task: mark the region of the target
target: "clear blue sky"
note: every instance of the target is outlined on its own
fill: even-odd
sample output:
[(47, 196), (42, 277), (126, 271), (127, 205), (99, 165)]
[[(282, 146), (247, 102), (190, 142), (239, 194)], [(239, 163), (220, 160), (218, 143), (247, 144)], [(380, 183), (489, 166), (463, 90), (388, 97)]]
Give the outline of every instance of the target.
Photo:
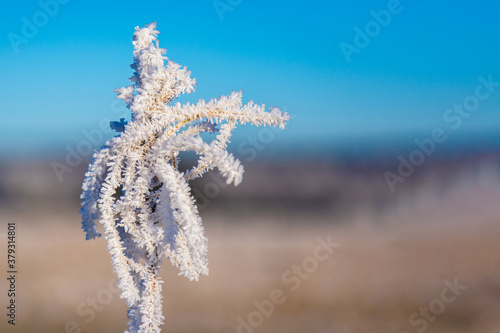
[[(45, 1), (24, 0), (4, 3), (0, 16), (0, 59), (2, 66), (1, 95), (0, 152), (14, 151), (27, 153), (35, 150), (54, 149), (74, 144), (84, 138), (81, 131), (98, 128), (101, 120), (116, 119), (121, 112), (114, 112), (114, 88), (126, 85), (131, 74), (132, 48), (131, 39), (135, 26), (157, 21), (160, 32), (160, 46), (168, 49), (167, 56), (191, 70), (198, 83), (197, 91), (183, 100), (208, 99), (240, 89), (244, 90), (244, 101), (252, 100), (285, 109), (294, 116), (287, 130), (276, 136), (276, 145), (291, 142), (328, 142), (396, 133), (426, 132), (436, 127), (451, 127), (442, 119), (445, 111), (474, 92), (480, 75), (500, 82), (500, 27), (498, 20), (500, 5), (497, 1), (480, 0), (475, 2), (404, 0), (397, 6), (391, 1), (303, 1), (221, 0), (230, 10), (218, 13), (213, 1), (119, 1), (71, 0), (57, 7), (40, 5)], [(461, 125), (460, 132), (491, 131), (500, 128), (500, 86)], [(394, 10), (389, 23), (370, 32), (370, 41), (351, 54), (349, 63), (339, 45), (344, 42), (355, 47), (355, 28), (377, 28), (370, 11), (378, 12), (389, 7)], [(35, 33), (25, 27), (26, 21), (40, 25)], [(249, 134), (249, 129), (242, 129), (240, 139)], [(26, 39), (14, 43), (13, 35)]]

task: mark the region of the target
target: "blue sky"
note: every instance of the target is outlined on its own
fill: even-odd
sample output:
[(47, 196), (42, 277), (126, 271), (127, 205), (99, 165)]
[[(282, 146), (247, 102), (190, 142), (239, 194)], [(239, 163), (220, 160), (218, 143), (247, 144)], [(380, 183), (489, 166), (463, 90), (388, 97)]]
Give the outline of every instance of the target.
[[(0, 16), (0, 56), (3, 78), (0, 84), (1, 95), (0, 152), (29, 154), (34, 151), (55, 150), (76, 144), (84, 138), (81, 130), (99, 129), (99, 122), (116, 119), (125, 112), (115, 102), (114, 88), (126, 85), (131, 74), (132, 48), (131, 39), (135, 26), (158, 21), (160, 45), (168, 50), (167, 57), (189, 68), (198, 81), (197, 91), (182, 99), (193, 101), (215, 97), (243, 88), (244, 102), (251, 100), (285, 109), (294, 116), (288, 128), (275, 136), (276, 145), (291, 143), (315, 144), (391, 135), (424, 135), (437, 127), (450, 127), (442, 118), (446, 110), (472, 94), (479, 83), (478, 77), (491, 75), (494, 81), (500, 81), (500, 28), (498, 24), (499, 2), (485, 0), (472, 2), (407, 0), (395, 1), (330, 1), (304, 2), (247, 0), (195, 1), (117, 1), (111, 2), (71, 0), (6, 2)], [(460, 133), (493, 132), (500, 127), (500, 86), (461, 124)], [(339, 45), (346, 43), (355, 47), (355, 27), (366, 33), (367, 23), (372, 29), (368, 42), (351, 55), (349, 63)], [(382, 26), (371, 13), (388, 13), (393, 8), (390, 21)], [(242, 140), (251, 133), (251, 129), (243, 128), (235, 139)], [(39, 25), (35, 33), (24, 26), (27, 22)]]

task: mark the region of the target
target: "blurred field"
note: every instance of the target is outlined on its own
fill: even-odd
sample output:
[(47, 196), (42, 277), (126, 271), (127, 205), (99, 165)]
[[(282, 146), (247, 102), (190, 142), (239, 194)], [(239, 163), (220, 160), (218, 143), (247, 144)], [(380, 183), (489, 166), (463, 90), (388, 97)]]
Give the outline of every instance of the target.
[[(363, 170), (350, 174), (327, 165), (309, 166), (314, 170), (306, 181), (289, 166), (278, 178), (269, 176), (279, 167), (249, 168), (240, 189), (223, 189), (201, 213), (209, 243), (210, 275), (194, 283), (176, 275), (176, 270), (167, 261), (163, 265), (165, 332), (423, 332), (500, 332), (500, 192), (500, 173), (495, 161), (486, 160), (462, 166), (435, 168), (428, 172), (416, 175), (414, 181), (396, 193), (388, 193), (379, 177)], [(19, 200), (4, 200), (0, 216), (3, 228), (8, 220), (15, 220), (18, 228), (18, 326), (7, 328), (5, 316), (0, 325), (2, 332), (123, 332), (126, 328), (126, 306), (113, 289), (114, 277), (104, 239), (85, 241), (78, 214), (77, 187), (80, 178), (62, 185), (53, 181), (48, 173), (35, 174), (32, 170), (44, 170), (25, 165), (16, 168), (24, 177), (4, 166), (2, 182), (4, 193), (10, 191), (10, 184), (22, 184), (17, 187), (21, 193), (24, 180), (28, 190)], [(324, 240), (329, 236), (340, 246), (323, 261), (312, 262), (319, 238)], [(267, 305), (273, 290), (282, 291), (282, 304), (276, 304), (268, 317), (256, 314), (255, 302)], [(450, 303), (440, 302), (446, 281), (455, 281), (466, 288)], [(410, 326), (409, 317), (432, 304), (441, 312), (428, 318)], [(4, 310), (6, 305), (6, 282), (2, 278), (0, 303)], [(46, 197), (37, 192), (37, 187), (53, 189)], [(293, 196), (300, 184), (311, 187)], [(291, 267), (304, 265), (301, 273), (292, 273)], [(242, 320), (259, 324), (239, 328)], [(259, 187), (263, 193), (258, 197), (252, 187)]]

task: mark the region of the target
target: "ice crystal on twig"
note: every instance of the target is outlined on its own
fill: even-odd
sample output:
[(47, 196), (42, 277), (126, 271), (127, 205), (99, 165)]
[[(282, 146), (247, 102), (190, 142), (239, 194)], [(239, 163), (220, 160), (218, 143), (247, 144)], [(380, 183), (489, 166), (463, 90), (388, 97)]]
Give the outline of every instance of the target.
[[(181, 94), (194, 91), (195, 81), (187, 70), (163, 56), (167, 51), (158, 47), (156, 22), (141, 28), (137, 27), (133, 36), (134, 54), (132, 85), (115, 90), (118, 98), (123, 100), (132, 113), (132, 119), (128, 123), (123, 120), (111, 122), (110, 126), (120, 134), (110, 140), (96, 153), (83, 182), (81, 215), (83, 220), (82, 225), (88, 240), (101, 236), (96, 228), (95, 219), (102, 224), (114, 270), (119, 278), (118, 284), (129, 307), (128, 332), (159, 332), (162, 323), (160, 265), (165, 256), (180, 270), (179, 274), (196, 281), (201, 274), (208, 274), (206, 254), (207, 244), (202, 224), (188, 182), (216, 167), (228, 183), (240, 184), (244, 170), (238, 160), (225, 150), (232, 131), (238, 124), (269, 125), (283, 127), (290, 116), (276, 108), (266, 111), (264, 106), (249, 103), (243, 106), (241, 91), (206, 102), (202, 100), (195, 104), (169, 103)], [(199, 157), (198, 163), (191, 170), (179, 171), (179, 153), (184, 151), (195, 151)], [(216, 133), (215, 138), (207, 143), (199, 135), (203, 132)]]

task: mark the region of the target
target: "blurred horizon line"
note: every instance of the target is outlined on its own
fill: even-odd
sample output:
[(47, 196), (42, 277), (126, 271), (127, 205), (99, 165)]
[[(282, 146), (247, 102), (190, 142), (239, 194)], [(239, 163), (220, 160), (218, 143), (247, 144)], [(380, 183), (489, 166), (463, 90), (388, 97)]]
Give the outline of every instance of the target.
[[(422, 151), (422, 146), (429, 145), (434, 146), (431, 152), (425, 155), (431, 159), (437, 157), (446, 159), (467, 156), (471, 157), (500, 152), (500, 133), (495, 130), (475, 130), (451, 132), (444, 132), (438, 142), (434, 141), (432, 131), (440, 128), (426, 131), (421, 130), (380, 133), (376, 134), (370, 133), (353, 135), (341, 134), (332, 134), (325, 140), (324, 137), (295, 139), (286, 138), (268, 128), (264, 127), (245, 136), (235, 135), (227, 150), (245, 163), (261, 160), (263, 162), (296, 160), (308, 160), (332, 162), (343, 164), (374, 162), (378, 164), (389, 165), (400, 155), (406, 155), (416, 150)], [(60, 142), (56, 145), (34, 146), (13, 145), (9, 148), (1, 147), (0, 163), (17, 160), (22, 161), (64, 160), (69, 155), (76, 156), (82, 160), (90, 160), (94, 151), (100, 149), (108, 138), (93, 141), (82, 134), (79, 141), (70, 141)]]

